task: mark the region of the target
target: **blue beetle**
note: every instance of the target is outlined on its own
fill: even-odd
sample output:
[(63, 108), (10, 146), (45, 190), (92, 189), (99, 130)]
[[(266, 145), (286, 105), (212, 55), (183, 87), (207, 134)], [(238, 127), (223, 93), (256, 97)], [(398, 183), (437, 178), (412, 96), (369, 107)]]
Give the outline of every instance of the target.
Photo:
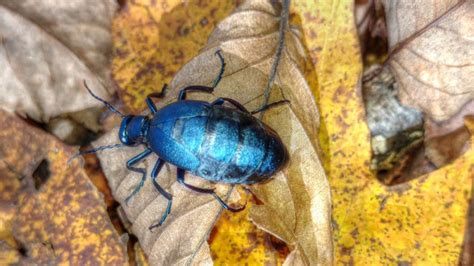
[[(149, 95), (146, 100), (147, 105), (151, 112), (151, 116), (135, 115), (124, 115), (108, 103), (97, 96), (84, 84), (91, 95), (102, 102), (110, 109), (123, 117), (119, 132), (119, 138), (122, 144), (100, 147), (82, 154), (119, 146), (130, 146), (145, 145), (144, 151), (127, 161), (127, 169), (143, 174), (141, 181), (126, 199), (126, 203), (140, 190), (146, 179), (146, 169), (133, 167), (152, 153), (156, 153), (159, 158), (153, 168), (151, 175), (154, 186), (168, 201), (167, 209), (158, 223), (151, 225), (150, 229), (161, 225), (166, 219), (171, 210), (172, 202), (172, 196), (157, 183), (157, 176), (165, 162), (175, 165), (177, 169), (177, 181), (184, 186), (194, 191), (213, 195), (225, 209), (237, 212), (243, 208), (236, 209), (229, 207), (213, 190), (193, 186), (185, 182), (185, 172), (188, 171), (209, 181), (233, 184), (252, 184), (265, 181), (282, 168), (289, 158), (285, 147), (277, 133), (253, 115), (276, 105), (287, 102), (286, 100), (273, 103), (251, 112), (235, 100), (228, 98), (219, 98), (211, 103), (203, 101), (186, 100), (187, 93), (193, 91), (212, 93), (222, 77), (225, 67), (225, 63), (219, 49), (216, 53), (221, 61), (221, 70), (212, 87), (200, 86), (191, 86), (181, 89), (177, 101), (158, 110), (151, 98), (163, 98), (167, 88), (165, 83), (161, 93), (154, 93)], [(226, 102), (234, 107), (233, 108), (222, 105)]]

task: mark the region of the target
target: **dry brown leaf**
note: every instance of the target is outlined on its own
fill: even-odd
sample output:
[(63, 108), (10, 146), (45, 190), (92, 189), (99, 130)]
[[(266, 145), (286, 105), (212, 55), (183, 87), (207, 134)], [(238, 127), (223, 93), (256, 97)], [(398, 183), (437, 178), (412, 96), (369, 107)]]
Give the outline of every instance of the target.
[(398, 1), (384, 0), (389, 36), (389, 42), (391, 49), (399, 49), (392, 57), (389, 63), (400, 85), (399, 95), (401, 102), (420, 109), (431, 118), (439, 122), (448, 119), (460, 111), (463, 106), (474, 98), (474, 33), (474, 1), (437, 1), (437, 5), (428, 0), (418, 1)]
[(283, 265), (284, 266), (297, 266), (304, 265), (305, 262), (302, 259), (302, 255), (298, 253), (300, 252), (297, 250), (293, 250), (288, 256)]
[(425, 130), (425, 139), (424, 141), (426, 149), (426, 155), (429, 160), (438, 167), (440, 167), (451, 162), (465, 152), (469, 146), (469, 135), (468, 130), (463, 123), (466, 116), (474, 114), (474, 100), (468, 103), (455, 115), (449, 119), (440, 123), (427, 119), (424, 126)]
[[(87, 80), (88, 84), (101, 96), (105, 98), (111, 93), (110, 70), (111, 41), (110, 26), (113, 15), (117, 7), (117, 3), (112, 0), (107, 0), (98, 2), (89, 0), (71, 1), (50, 0), (46, 1), (21, 1), (1, 0), (0, 5), (0, 66), (2, 70), (0, 78), (0, 105), (5, 110), (30, 117), (40, 122), (47, 122), (52, 118), (63, 114), (81, 111), (93, 107), (101, 107), (100, 103), (93, 99), (82, 86), (82, 81)], [(89, 119), (85, 126), (91, 129), (97, 129), (96, 121)], [(85, 122), (75, 117), (78, 122)]]
[[(268, 111), (263, 120), (279, 133), (289, 150), (290, 156), (290, 163), (287, 169), (276, 175), (274, 181), (261, 185), (250, 188), (265, 205), (252, 207), (250, 217), (258, 226), (282, 239), (297, 250), (306, 264), (330, 264), (332, 260), (332, 240), (330, 222), (330, 190), (325, 174), (317, 154), (317, 136), (319, 128), (319, 116), (314, 98), (302, 72), (304, 64), (304, 51), (297, 31), (288, 31), (285, 42), (286, 46), (278, 69), (272, 102), (286, 98), (291, 102), (291, 106), (285, 106)], [(278, 24), (277, 11), (266, 1), (247, 1), (233, 14), (220, 23), (209, 39), (209, 43), (201, 54), (183, 67), (171, 84), (173, 88), (180, 88), (192, 84), (208, 84), (216, 74), (209, 69), (218, 69), (218, 62), (213, 54), (219, 48), (224, 51), (227, 64), (223, 80), (215, 92), (216, 95), (235, 98), (251, 110), (262, 104), (263, 100), (261, 96), (265, 87), (278, 40)]]
[[(221, 208), (212, 196), (197, 194), (184, 188), (176, 182), (176, 167), (169, 165), (164, 166), (158, 176), (158, 182), (164, 189), (173, 195), (173, 203), (171, 213), (164, 224), (152, 231), (148, 229), (150, 225), (155, 224), (161, 217), (167, 205), (167, 200), (158, 193), (148, 178), (139, 193), (131, 199), (128, 205), (123, 202), (141, 180), (141, 175), (130, 171), (126, 167), (126, 161), (142, 151), (142, 148), (125, 148), (116, 150), (110, 150), (99, 155), (100, 160), (111, 189), (116, 200), (121, 203), (128, 219), (132, 224), (132, 231), (138, 238), (143, 249), (147, 255), (151, 265), (181, 265), (210, 260), (210, 254), (208, 245), (206, 241), (214, 223), (220, 214)], [(105, 145), (118, 142), (118, 135), (117, 130), (113, 130), (98, 141), (95, 145)], [(140, 165), (145, 165), (149, 176), (157, 159), (156, 155), (152, 154)], [(209, 185), (201, 179), (187, 175), (188, 181), (194, 185), (204, 187)]]
[[(332, 242), (330, 222), (330, 202), (329, 187), (317, 154), (317, 137), (319, 126), (319, 116), (314, 98), (301, 70), (305, 64), (303, 47), (296, 31), (287, 31), (284, 50), (270, 102), (286, 98), (292, 103), (266, 112), (264, 121), (272, 126), (279, 133), (289, 150), (291, 158), (289, 168), (275, 176), (275, 180), (253, 187), (253, 191), (265, 204), (252, 209), (253, 219), (259, 226), (285, 240), (302, 255), (300, 260), (310, 263), (330, 264), (332, 260)], [(255, 109), (263, 103), (262, 97), (278, 41), (279, 12), (268, 1), (247, 1), (233, 14), (220, 23), (209, 39), (209, 43), (200, 54), (183, 67), (172, 82), (167, 97), (162, 101), (157, 102), (158, 108), (175, 100), (180, 88), (189, 85), (210, 85), (219, 71), (220, 63), (214, 52), (222, 49), (226, 64), (226, 69), (222, 80), (213, 95), (194, 93), (189, 98), (211, 101), (219, 96), (233, 98), (246, 105), (249, 110)], [(158, 178), (160, 184), (174, 196), (173, 209), (165, 224), (150, 233), (148, 227), (160, 218), (166, 206), (166, 200), (156, 192), (148, 178), (141, 192), (134, 197), (124, 209), (133, 225), (132, 229), (139, 239), (152, 264), (173, 264), (196, 263), (196, 254), (202, 252), (207, 253), (208, 247), (206, 241), (210, 230), (219, 214), (220, 207), (211, 196), (196, 194), (181, 187), (176, 181), (176, 167), (168, 165), (164, 167)], [(139, 181), (141, 175), (128, 172), (124, 164), (127, 160), (143, 150), (135, 148), (107, 151), (99, 156), (115, 198), (122, 203)], [(95, 144), (100, 145), (118, 142), (116, 129)], [(144, 162), (149, 174), (157, 158), (153, 154)], [(263, 214), (277, 208), (278, 219)], [(208, 183), (199, 178), (188, 177), (202, 185)]]
[(17, 117), (0, 110), (0, 122), (4, 127), (0, 134), (0, 171), (1, 211), (0, 228), (1, 236), (0, 241), (1, 259), (0, 264), (10, 261), (31, 264), (124, 264), (127, 260), (126, 248), (111, 223), (102, 197), (89, 180), (83, 168), (76, 162), (68, 166), (67, 161), (74, 151), (43, 131), (32, 127)]

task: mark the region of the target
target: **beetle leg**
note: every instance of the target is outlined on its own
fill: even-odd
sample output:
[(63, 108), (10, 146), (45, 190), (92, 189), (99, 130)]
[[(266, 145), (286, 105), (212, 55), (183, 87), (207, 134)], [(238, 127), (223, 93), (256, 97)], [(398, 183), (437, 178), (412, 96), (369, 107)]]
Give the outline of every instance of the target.
[(237, 101), (233, 99), (229, 98), (219, 98), (210, 104), (213, 105), (221, 105), (225, 102), (228, 102), (241, 111), (246, 113), (250, 113), (244, 106)]
[(157, 92), (149, 94), (146, 99), (146, 102), (148, 107), (152, 113), (152, 114), (156, 113), (158, 109), (154, 103), (151, 98), (160, 98), (160, 99), (165, 97), (166, 91), (168, 87), (167, 88), (167, 84), (164, 84), (164, 85), (162, 88), (161, 92)]
[(213, 88), (217, 87), (217, 86), (221, 80), (223, 75), (225, 71), (225, 65), (226, 65), (222, 54), (222, 50), (220, 49), (216, 51), (215, 54), (216, 55), (218, 56), (221, 63), (221, 67), (217, 77), (214, 79), (212, 87)]
[(291, 102), (290, 101), (285, 99), (285, 100), (278, 101), (264, 106), (259, 108), (258, 109), (251, 112), (251, 114), (256, 114), (261, 112), (283, 104), (287, 104)]
[(218, 49), (215, 54), (217, 55), (221, 63), (221, 67), (217, 77), (213, 80), (212, 87), (200, 86), (190, 86), (185, 88), (181, 90), (178, 97), (178, 101), (185, 100), (186, 98), (186, 93), (189, 91), (200, 91), (210, 93), (212, 93), (214, 89), (219, 83), (221, 80), (225, 70), (225, 65), (226, 65), (222, 54), (222, 50)]
[(186, 99), (186, 93), (189, 91), (199, 91), (208, 93), (212, 93), (214, 89), (215, 88), (210, 87), (202, 86), (197, 85), (199, 86), (189, 86), (181, 90), (178, 97), (178, 101), (181, 101)]
[(185, 170), (178, 168), (177, 173), (177, 181), (184, 186), (189, 189), (199, 193), (210, 194), (219, 202), (222, 207), (233, 212), (243, 211), (241, 210), (245, 209), (245, 206), (238, 208), (233, 208), (231, 207), (226, 203), (215, 193), (213, 189), (207, 189), (196, 187), (192, 185), (186, 183), (184, 179), (185, 171)]
[(161, 194), (168, 200), (168, 204), (166, 209), (162, 217), (158, 223), (154, 224), (149, 227), (149, 230), (153, 230), (151, 229), (161, 226), (164, 222), (169, 214), (171, 210), (172, 202), (172, 195), (163, 189), (158, 183), (156, 179), (157, 179), (158, 174), (161, 170), (164, 164), (164, 162), (162, 159), (158, 159), (152, 171), (151, 175), (153, 184), (155, 187), (159, 192)]
[(127, 168), (131, 171), (143, 174), (139, 184), (136, 186), (129, 196), (125, 199), (125, 203), (128, 205), (129, 200), (143, 187), (146, 177), (146, 169), (133, 167), (136, 164), (148, 156), (152, 153), (151, 149), (147, 148), (146, 150), (127, 161)]

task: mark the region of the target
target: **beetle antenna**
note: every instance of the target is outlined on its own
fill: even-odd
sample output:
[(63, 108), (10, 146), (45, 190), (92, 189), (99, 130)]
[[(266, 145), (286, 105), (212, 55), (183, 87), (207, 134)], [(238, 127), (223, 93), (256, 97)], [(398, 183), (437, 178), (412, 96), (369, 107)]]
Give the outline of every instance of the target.
[(119, 144), (114, 144), (110, 145), (100, 146), (93, 149), (82, 151), (79, 152), (74, 155), (68, 159), (68, 164), (70, 164), (72, 160), (73, 160), (78, 157), (85, 154), (98, 153), (96, 152), (102, 151), (107, 149), (111, 149), (118, 148), (126, 146), (126, 145), (122, 143), (117, 143)]
[(96, 99), (103, 103), (107, 108), (113, 112), (117, 113), (118, 114), (123, 118), (126, 116), (118, 110), (112, 105), (103, 99), (94, 94), (90, 89), (87, 84), (85, 80), (83, 80), (84, 85), (85, 87), (91, 95), (92, 96)]

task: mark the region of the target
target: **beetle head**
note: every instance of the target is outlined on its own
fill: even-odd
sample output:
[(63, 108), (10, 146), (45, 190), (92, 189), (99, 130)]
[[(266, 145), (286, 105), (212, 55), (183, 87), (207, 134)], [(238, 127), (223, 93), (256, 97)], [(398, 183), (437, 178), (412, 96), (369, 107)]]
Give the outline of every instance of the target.
[(135, 146), (141, 144), (145, 141), (149, 125), (149, 119), (145, 116), (126, 115), (122, 120), (119, 132), (119, 138), (122, 143), (128, 146)]

